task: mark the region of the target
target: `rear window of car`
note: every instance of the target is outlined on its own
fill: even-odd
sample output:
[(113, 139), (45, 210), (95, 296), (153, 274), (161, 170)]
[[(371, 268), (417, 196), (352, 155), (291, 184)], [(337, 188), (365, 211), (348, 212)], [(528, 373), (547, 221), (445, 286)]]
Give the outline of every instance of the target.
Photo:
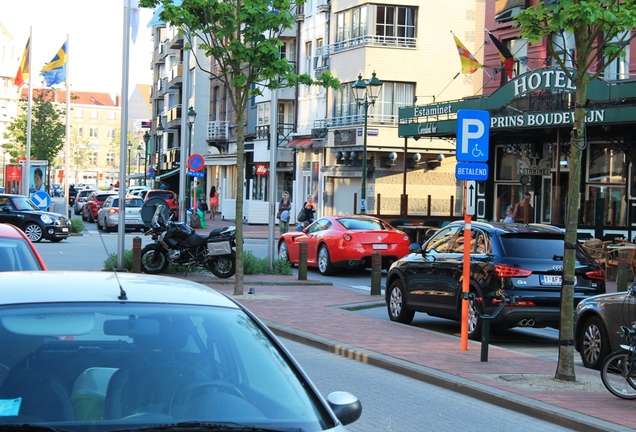
[(129, 207), (142, 207), (144, 203), (144, 201), (140, 199), (134, 198), (136, 199), (127, 200), (126, 202), (126, 206)]
[(168, 192), (160, 192), (154, 193), (156, 192), (150, 192), (146, 197), (146, 198), (157, 197), (161, 198), (165, 200), (172, 199), (174, 198), (173, 194)]
[(387, 229), (385, 225), (380, 221), (375, 219), (346, 218), (339, 218), (338, 221), (343, 227), (349, 230), (382, 230)]
[(564, 237), (561, 235), (543, 235), (536, 233), (531, 233), (523, 236), (517, 235), (503, 235), (499, 237), (504, 251), (504, 256), (519, 258), (539, 258), (552, 260), (555, 256), (559, 257), (563, 257), (564, 253)]

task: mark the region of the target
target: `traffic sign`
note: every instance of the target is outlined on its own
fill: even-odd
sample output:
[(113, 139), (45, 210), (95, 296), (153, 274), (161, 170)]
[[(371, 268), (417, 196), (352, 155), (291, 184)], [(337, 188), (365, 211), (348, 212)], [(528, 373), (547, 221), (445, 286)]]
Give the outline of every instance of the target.
[(456, 146), (456, 157), (458, 161), (465, 162), (488, 162), (490, 113), (487, 110), (458, 110), (457, 115)]
[(51, 198), (49, 194), (45, 192), (41, 191), (37, 191), (39, 192), (36, 192), (31, 195), (31, 199), (36, 205), (40, 210), (44, 210), (48, 209), (51, 203)]
[(473, 180), (484, 181), (488, 179), (488, 165), (481, 163), (456, 163), (456, 178), (459, 180)]
[(205, 166), (205, 164), (203, 156), (199, 154), (192, 154), (188, 159), (187, 161), (187, 165), (190, 170), (198, 172), (203, 170)]
[(200, 172), (189, 170), (187, 172), (188, 177), (189, 176), (200, 178), (203, 178), (205, 174), (202, 172)]
[(466, 214), (472, 216), (475, 214), (476, 200), (476, 184), (474, 180), (471, 180), (466, 182)]

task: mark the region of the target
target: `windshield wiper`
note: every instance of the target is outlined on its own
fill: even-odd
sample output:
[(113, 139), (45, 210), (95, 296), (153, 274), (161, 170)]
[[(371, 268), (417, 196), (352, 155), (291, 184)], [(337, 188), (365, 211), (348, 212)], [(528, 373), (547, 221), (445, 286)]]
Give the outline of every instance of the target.
[(302, 428), (279, 428), (275, 429), (250, 426), (232, 422), (212, 422), (190, 421), (176, 423), (143, 427), (137, 428), (127, 428), (114, 430), (110, 432), (140, 432), (163, 431), (169, 430), (172, 431), (227, 431), (266, 432), (303, 432)]

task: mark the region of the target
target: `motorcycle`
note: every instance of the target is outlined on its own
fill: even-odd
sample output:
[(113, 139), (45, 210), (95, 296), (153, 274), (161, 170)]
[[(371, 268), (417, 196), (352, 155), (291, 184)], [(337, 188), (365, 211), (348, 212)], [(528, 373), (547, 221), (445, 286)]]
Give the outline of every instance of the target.
[(192, 266), (206, 268), (218, 278), (229, 278), (235, 274), (236, 227), (232, 226), (214, 229), (206, 236), (199, 235), (186, 223), (172, 221), (170, 215), (166, 221), (166, 206), (158, 204), (151, 220), (151, 228), (144, 234), (151, 237), (155, 242), (143, 248), (141, 254), (141, 265), (143, 273), (158, 274), (164, 272), (170, 262), (174, 265), (187, 266), (189, 270)]

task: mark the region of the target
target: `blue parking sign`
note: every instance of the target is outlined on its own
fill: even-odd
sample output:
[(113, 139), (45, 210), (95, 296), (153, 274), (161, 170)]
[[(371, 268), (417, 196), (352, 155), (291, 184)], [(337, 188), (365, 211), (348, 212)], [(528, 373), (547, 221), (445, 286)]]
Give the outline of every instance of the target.
[(456, 155), (457, 161), (464, 162), (487, 162), (489, 150), (489, 136), (490, 114), (487, 110), (458, 110), (457, 115), (456, 146)]

